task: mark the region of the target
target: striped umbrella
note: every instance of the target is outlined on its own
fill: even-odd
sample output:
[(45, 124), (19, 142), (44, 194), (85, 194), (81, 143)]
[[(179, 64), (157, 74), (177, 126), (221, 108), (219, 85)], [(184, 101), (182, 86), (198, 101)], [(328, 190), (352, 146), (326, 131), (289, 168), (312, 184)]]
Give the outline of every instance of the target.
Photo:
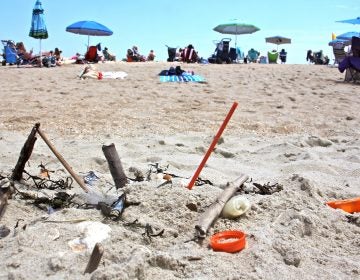
[(40, 0), (37, 0), (34, 7), (32, 15), (31, 28), (29, 34), (29, 36), (34, 38), (36, 39), (40, 39), (40, 60), (41, 58), (41, 41), (42, 39), (46, 39), (48, 38), (48, 34), (46, 26), (44, 20), (44, 11), (41, 4)]

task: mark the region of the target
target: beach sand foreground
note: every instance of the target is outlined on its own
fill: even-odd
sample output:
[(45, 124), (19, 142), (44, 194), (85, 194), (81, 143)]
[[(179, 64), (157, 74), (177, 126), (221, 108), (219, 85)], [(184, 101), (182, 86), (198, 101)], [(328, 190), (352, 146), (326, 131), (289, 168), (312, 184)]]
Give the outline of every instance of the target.
[[(75, 194), (78, 202), (96, 202), (99, 198), (112, 202), (125, 190), (128, 201), (141, 203), (127, 207), (119, 221), (112, 221), (96, 209), (64, 208), (49, 215), (18, 195), (10, 199), (0, 225), (10, 229), (10, 234), (0, 240), (0, 279), (287, 279), (360, 279), (360, 213), (351, 214), (326, 206), (327, 201), (360, 196), (360, 112), (359, 85), (343, 82), (344, 77), (336, 68), (313, 65), (180, 65), (184, 69), (193, 71), (206, 79), (206, 83), (161, 83), (157, 74), (173, 65), (169, 63), (117, 63), (97, 64), (100, 71), (125, 71), (128, 75), (124, 80), (81, 80), (76, 77), (82, 70), (82, 65), (66, 65), (54, 68), (31, 69), (0, 67), (1, 84), (0, 145), (0, 175), (10, 176), (19, 156), (22, 147), (35, 123), (40, 122), (42, 130), (65, 159), (81, 177), (93, 170), (99, 178), (90, 187), (90, 194), (85, 194), (75, 182), (69, 193)], [(247, 174), (252, 180), (245, 183), (246, 197), (253, 205), (245, 215), (235, 219), (217, 218), (202, 245), (193, 241), (197, 220), (222, 191), (226, 183), (235, 180), (241, 174)], [(131, 182), (123, 189), (116, 190), (101, 146), (114, 143), (127, 176), (134, 178), (133, 170), (138, 169), (145, 175), (151, 164), (157, 163), (169, 173), (177, 175), (171, 183), (158, 187), (164, 181), (153, 173), (150, 181)], [(99, 267), (91, 274), (83, 274), (92, 250), (71, 249), (69, 242), (82, 237), (80, 221), (101, 222), (111, 228), (102, 243), (105, 251)], [(53, 180), (70, 176), (39, 136), (25, 170), (33, 175), (39, 175), (39, 164), (45, 165)], [(209, 236), (223, 230), (240, 230), (246, 233), (247, 244), (245, 249), (237, 253), (214, 252), (209, 246)], [(201, 179), (212, 182), (189, 190), (183, 185), (194, 173), (234, 101), (239, 105), (200, 175)], [(41, 196), (54, 195), (55, 191), (36, 190), (31, 179), (15, 185), (17, 189)], [(284, 190), (268, 195), (254, 194), (254, 184), (281, 184)], [(148, 237), (145, 233), (145, 224), (151, 225), (155, 232), (165, 230), (161, 236)]]

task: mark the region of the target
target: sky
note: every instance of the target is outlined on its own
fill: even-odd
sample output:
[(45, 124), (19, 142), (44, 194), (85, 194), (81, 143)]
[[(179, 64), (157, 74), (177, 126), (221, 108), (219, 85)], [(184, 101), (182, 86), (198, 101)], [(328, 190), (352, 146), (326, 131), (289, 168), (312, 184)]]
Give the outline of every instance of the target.
[[(126, 50), (134, 45), (138, 46), (141, 54), (147, 55), (152, 48), (157, 55), (156, 60), (165, 61), (168, 55), (166, 45), (173, 47), (184, 47), (189, 44), (193, 44), (200, 57), (207, 58), (213, 54), (215, 49), (214, 41), (224, 38), (231, 38), (230, 47), (235, 46), (235, 36), (221, 34), (212, 30), (215, 26), (235, 20), (242, 23), (252, 24), (261, 29), (253, 34), (237, 35), (237, 46), (246, 52), (253, 47), (263, 55), (278, 46), (264, 42), (265, 38), (278, 35), (292, 39), (292, 44), (279, 45), (279, 50), (285, 48), (288, 54), (288, 63), (297, 64), (306, 64), (306, 52), (310, 49), (314, 51), (322, 50), (332, 59), (332, 48), (327, 45), (333, 32), (337, 35), (350, 31), (360, 32), (360, 25), (353, 25), (335, 21), (360, 17), (360, 0), (281, 0), (274, 1), (264, 0), (249, 1), (233, 0), (183, 0), (179, 1), (159, 0), (109, 0), (105, 1), (85, 0), (42, 0), (45, 21), (49, 35), (48, 39), (42, 41), (42, 50), (51, 50), (58, 46), (63, 52), (63, 56), (68, 57), (72, 56), (77, 52), (85, 54), (88, 40), (87, 36), (66, 32), (66, 27), (77, 21), (86, 20), (96, 21), (106, 26), (113, 31), (113, 36), (90, 36), (90, 46), (101, 42), (102, 48), (106, 47), (120, 59), (126, 57)], [(7, 40), (22, 41), (28, 50), (33, 48), (34, 52), (38, 52), (40, 47), (39, 40), (28, 36), (31, 24), (32, 12), (36, 0), (13, 0), (9, 1), (1, 0), (1, 6), (2, 14), (0, 18), (0, 40)]]

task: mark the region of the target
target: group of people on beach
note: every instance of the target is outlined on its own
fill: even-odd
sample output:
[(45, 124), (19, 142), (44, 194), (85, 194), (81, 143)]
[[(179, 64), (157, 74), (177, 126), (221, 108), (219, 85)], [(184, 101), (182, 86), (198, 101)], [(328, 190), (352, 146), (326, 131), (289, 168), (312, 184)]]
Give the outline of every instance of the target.
[(42, 65), (50, 67), (51, 66), (60, 66), (62, 63), (62, 51), (57, 47), (53, 50), (42, 52), (38, 54), (34, 54), (33, 49), (28, 52), (23, 42), (19, 42), (15, 43), (16, 42), (10, 40), (6, 42), (5, 52), (2, 55), (4, 59), (2, 63), (4, 65), (6, 65), (7, 61), (11, 62), (8, 64), (15, 64), (20, 65), (29, 64), (35, 66), (42, 66)]
[[(52, 50), (44, 52), (34, 55), (33, 50), (27, 51), (22, 41), (17, 43), (13, 43), (13, 48), (18, 58), (16, 63), (19, 65), (23, 64), (42, 65), (50, 67), (59, 66), (70, 61), (74, 61), (76, 63), (99, 62), (112, 61), (116, 61), (116, 55), (110, 52), (108, 48), (106, 47), (102, 49), (100, 43), (95, 46), (89, 46), (85, 54), (76, 53), (75, 55), (66, 60), (62, 56), (62, 51), (57, 47)], [(189, 44), (185, 47), (173, 48), (168, 47), (168, 57), (167, 61), (175, 61), (191, 63), (202, 62), (206, 62), (206, 59), (201, 58), (193, 45), (194, 44)], [(137, 62), (154, 61), (156, 57), (155, 51), (152, 48), (147, 55), (143, 55), (140, 51), (138, 46), (135, 45), (128, 49), (127, 48), (126, 56), (121, 60), (129, 62)], [(263, 63), (261, 59), (260, 52), (251, 49), (247, 55), (242, 54), (240, 58), (244, 63), (257, 62)], [(287, 53), (284, 48), (279, 53), (280, 63), (286, 63), (286, 57)], [(311, 55), (312, 54), (308, 54), (308, 60)], [(92, 50), (94, 54), (89, 54)]]

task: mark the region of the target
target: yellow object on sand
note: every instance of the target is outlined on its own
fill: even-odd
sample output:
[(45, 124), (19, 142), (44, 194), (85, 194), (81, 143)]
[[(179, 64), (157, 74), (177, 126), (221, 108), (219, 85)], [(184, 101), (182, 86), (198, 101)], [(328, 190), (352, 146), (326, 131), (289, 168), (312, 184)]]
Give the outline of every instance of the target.
[(332, 40), (335, 40), (336, 38), (336, 34), (334, 33), (332, 33)]

